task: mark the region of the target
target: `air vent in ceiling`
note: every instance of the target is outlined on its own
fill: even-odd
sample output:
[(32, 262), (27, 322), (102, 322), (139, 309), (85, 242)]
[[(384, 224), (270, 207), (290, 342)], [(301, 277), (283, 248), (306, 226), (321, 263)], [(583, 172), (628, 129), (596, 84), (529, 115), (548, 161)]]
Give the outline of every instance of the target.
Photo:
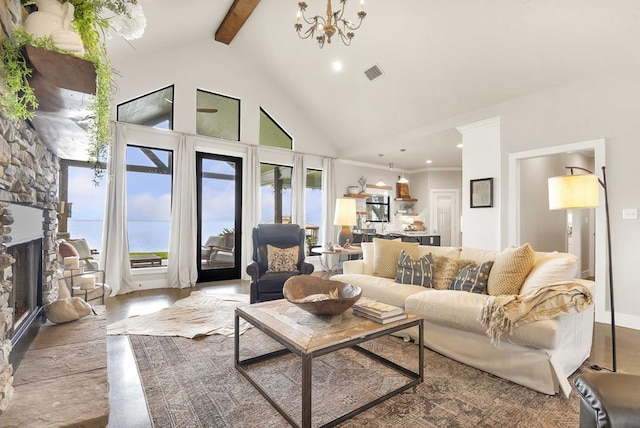
[(381, 68), (377, 65), (374, 65), (374, 66), (366, 70), (364, 73), (369, 80), (372, 81), (377, 78), (381, 77), (384, 73)]

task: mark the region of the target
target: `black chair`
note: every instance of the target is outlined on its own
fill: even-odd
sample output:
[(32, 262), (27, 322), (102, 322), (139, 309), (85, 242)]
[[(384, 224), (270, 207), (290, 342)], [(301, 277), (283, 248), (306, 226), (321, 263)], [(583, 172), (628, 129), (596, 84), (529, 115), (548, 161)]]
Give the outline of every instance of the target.
[(640, 376), (632, 374), (599, 372), (595, 373), (586, 373), (579, 376), (573, 381), (579, 394), (581, 402), (580, 407), (580, 428), (596, 427), (600, 428), (633, 427), (640, 427)]
[[(305, 230), (294, 224), (260, 224), (252, 231), (253, 247), (253, 261), (247, 266), (246, 271), (251, 277), (250, 298), (251, 303), (274, 300), (283, 298), (283, 286), (285, 281), (294, 275), (311, 274), (314, 269), (313, 265), (304, 261)], [(268, 260), (267, 245), (282, 248), (298, 247), (297, 270), (284, 272), (268, 272)]]

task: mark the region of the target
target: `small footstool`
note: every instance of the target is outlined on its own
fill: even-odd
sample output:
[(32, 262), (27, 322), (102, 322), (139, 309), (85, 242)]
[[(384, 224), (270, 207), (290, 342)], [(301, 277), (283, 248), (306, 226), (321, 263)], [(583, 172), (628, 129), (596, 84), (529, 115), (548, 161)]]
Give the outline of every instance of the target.
[(581, 399), (580, 410), (580, 427), (611, 427), (615, 428), (630, 427), (640, 427), (640, 375), (604, 372), (586, 373), (577, 377), (574, 382)]

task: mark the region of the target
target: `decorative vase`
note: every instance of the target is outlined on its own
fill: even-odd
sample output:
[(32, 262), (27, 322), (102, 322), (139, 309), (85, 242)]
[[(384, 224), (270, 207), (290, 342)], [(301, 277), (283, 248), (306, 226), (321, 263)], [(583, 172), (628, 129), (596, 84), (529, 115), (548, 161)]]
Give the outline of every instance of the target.
[(69, 1), (62, 4), (55, 0), (36, 0), (38, 11), (32, 13), (27, 16), (24, 26), (26, 32), (37, 38), (46, 37), (50, 37), (54, 45), (60, 49), (73, 53), (80, 56), (84, 55), (84, 48), (81, 38), (73, 29), (71, 23), (74, 16), (74, 7)]

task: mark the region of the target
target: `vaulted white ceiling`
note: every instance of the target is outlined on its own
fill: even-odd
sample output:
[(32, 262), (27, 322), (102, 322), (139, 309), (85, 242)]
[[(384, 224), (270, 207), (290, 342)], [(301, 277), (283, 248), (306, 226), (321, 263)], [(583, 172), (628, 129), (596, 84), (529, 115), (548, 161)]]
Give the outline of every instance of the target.
[[(456, 146), (461, 138), (458, 132), (442, 124), (450, 118), (524, 95), (601, 73), (640, 66), (640, 0), (365, 0), (366, 19), (349, 48), (336, 41), (320, 50), (314, 40), (300, 40), (293, 31), (298, 0), (262, 0), (229, 46), (250, 57), (283, 88), (292, 101), (306, 109), (305, 114), (315, 119), (337, 144), (338, 157), (383, 165), (392, 162), (408, 169), (424, 169), (426, 159), (432, 159), (431, 167), (461, 166), (461, 151)], [(213, 36), (233, 0), (140, 0), (148, 22), (144, 37), (131, 43), (136, 50), (117, 37), (109, 41), (109, 54), (120, 62), (130, 56), (148, 53), (203, 39), (213, 41)], [(385, 72), (381, 78), (369, 82), (363, 71), (376, 64)], [(322, 14), (326, 7), (325, 0), (307, 0), (309, 12)], [(346, 16), (352, 20), (359, 9), (357, 0), (348, 0)], [(333, 61), (342, 61), (343, 71), (333, 72)]]

